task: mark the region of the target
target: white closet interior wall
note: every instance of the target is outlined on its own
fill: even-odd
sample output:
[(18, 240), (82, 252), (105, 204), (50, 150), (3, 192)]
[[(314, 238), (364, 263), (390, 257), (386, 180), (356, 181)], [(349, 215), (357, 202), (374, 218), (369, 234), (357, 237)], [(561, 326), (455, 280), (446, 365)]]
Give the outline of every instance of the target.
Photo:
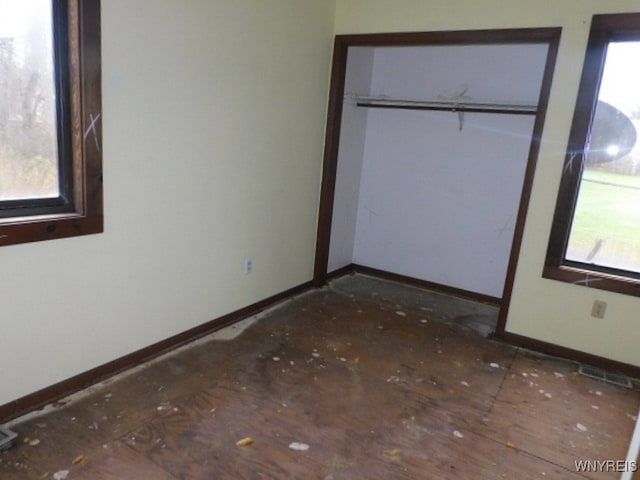
[[(342, 120), (328, 272), (353, 263), (494, 297), (502, 295), (535, 117), (531, 115), (465, 113), (461, 131), (457, 113), (413, 110), (360, 108), (346, 95)], [(349, 48), (345, 88), (347, 94), (370, 95), (432, 100), (462, 94), (479, 101), (537, 104), (547, 53), (547, 45), (469, 45), (452, 46)]]

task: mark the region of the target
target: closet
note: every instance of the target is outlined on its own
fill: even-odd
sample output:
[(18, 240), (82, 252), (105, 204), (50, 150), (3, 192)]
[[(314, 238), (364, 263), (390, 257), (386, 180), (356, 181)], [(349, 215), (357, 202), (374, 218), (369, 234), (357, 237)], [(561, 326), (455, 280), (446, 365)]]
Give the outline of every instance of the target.
[[(496, 300), (502, 300), (514, 250), (515, 233), (526, 212), (526, 197), (532, 177), (553, 65), (558, 32), (542, 28), (540, 38), (530, 38), (521, 30), (492, 39), (485, 32), (463, 33), (461, 42), (454, 32), (437, 36), (427, 34), (425, 45), (415, 41), (386, 44), (378, 35), (372, 45), (357, 41), (359, 36), (346, 37), (342, 58), (333, 59), (343, 63), (343, 71), (334, 72), (333, 83), (342, 79), (338, 87), (332, 84), (333, 104), (334, 133), (327, 133), (328, 151), (325, 157), (325, 177), (323, 183), (323, 201), (330, 205), (331, 217), (319, 226), (319, 248), (328, 250), (317, 258), (316, 273), (331, 273), (352, 265), (367, 267)], [(329, 240), (323, 245), (323, 234)]]

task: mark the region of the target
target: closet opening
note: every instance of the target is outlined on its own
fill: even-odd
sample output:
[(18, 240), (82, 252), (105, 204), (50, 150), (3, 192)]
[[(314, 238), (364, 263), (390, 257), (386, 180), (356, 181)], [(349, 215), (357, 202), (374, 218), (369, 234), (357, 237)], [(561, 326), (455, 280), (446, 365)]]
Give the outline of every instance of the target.
[(324, 285), (330, 277), (351, 271), (369, 272), (496, 305), (500, 310), (495, 336), (503, 335), (541, 137), (560, 35), (561, 28), (518, 29), (350, 35), (338, 35), (335, 39), (327, 121), (314, 276), (315, 285)]

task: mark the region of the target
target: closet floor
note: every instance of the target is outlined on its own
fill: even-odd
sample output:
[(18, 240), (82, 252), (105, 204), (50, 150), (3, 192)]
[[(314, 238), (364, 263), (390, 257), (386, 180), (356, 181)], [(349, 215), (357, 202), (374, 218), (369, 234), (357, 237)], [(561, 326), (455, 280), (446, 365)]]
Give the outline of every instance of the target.
[[(260, 315), (227, 328), (9, 424), (20, 436), (17, 446), (0, 454), (0, 476), (3, 480), (50, 479), (326, 479), (543, 479), (620, 478), (618, 472), (578, 472), (575, 461), (624, 460), (640, 402), (639, 390), (619, 387), (577, 375), (575, 363), (540, 355), (484, 338), (497, 314), (495, 308), (361, 275), (351, 275), (335, 280), (329, 287), (304, 294)], [(243, 447), (236, 442), (249, 438)]]

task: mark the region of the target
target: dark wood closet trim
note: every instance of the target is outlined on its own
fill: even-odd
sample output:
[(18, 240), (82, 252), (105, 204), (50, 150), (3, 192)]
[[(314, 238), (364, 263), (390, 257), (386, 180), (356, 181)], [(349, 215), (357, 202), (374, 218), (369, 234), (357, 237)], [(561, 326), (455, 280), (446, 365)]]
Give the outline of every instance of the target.
[(526, 169), (502, 298), (494, 300), (501, 306), (497, 329), (495, 335), (500, 338), (504, 338), (506, 321), (530, 197), (532, 185), (548, 103), (550, 91), (561, 33), (561, 27), (543, 28), (424, 32), (339, 35), (335, 36), (325, 141), (325, 146), (313, 284), (317, 286), (324, 285), (328, 279), (328, 262), (341, 125), (348, 48), (358, 46), (423, 46), (446, 45), (528, 44), (543, 43), (548, 45), (548, 51)]
[(372, 33), (364, 34), (344, 34), (336, 36), (336, 41), (347, 46), (383, 47), (390, 46), (425, 46), (448, 45), (479, 45), (516, 43), (523, 44), (547, 43), (553, 40), (554, 35), (559, 37), (562, 27), (543, 27), (541, 28), (525, 28), (478, 30), (435, 31), (415, 32)]
[(502, 306), (500, 310), (495, 336), (504, 338), (506, 323), (522, 241), (526, 219), (540, 146), (549, 100), (550, 93), (558, 50), (561, 32), (559, 27), (550, 39), (545, 70), (543, 76), (537, 114), (535, 119), (531, 145), (522, 190), (521, 199), (516, 221), (512, 246), (502, 298)]
[(122, 357), (25, 396), (16, 400), (0, 406), (0, 423), (6, 422), (19, 416), (38, 409), (57, 400), (72, 394), (128, 369), (150, 360), (192, 341), (258, 313), (292, 297), (305, 292), (312, 288), (312, 283), (308, 282), (225, 315)]
[(325, 137), (325, 143), (319, 210), (313, 283), (317, 287), (326, 284), (329, 254), (329, 249), (334, 201), (342, 113), (348, 48), (350, 44), (345, 41), (342, 36), (337, 36), (334, 42), (333, 56)]

